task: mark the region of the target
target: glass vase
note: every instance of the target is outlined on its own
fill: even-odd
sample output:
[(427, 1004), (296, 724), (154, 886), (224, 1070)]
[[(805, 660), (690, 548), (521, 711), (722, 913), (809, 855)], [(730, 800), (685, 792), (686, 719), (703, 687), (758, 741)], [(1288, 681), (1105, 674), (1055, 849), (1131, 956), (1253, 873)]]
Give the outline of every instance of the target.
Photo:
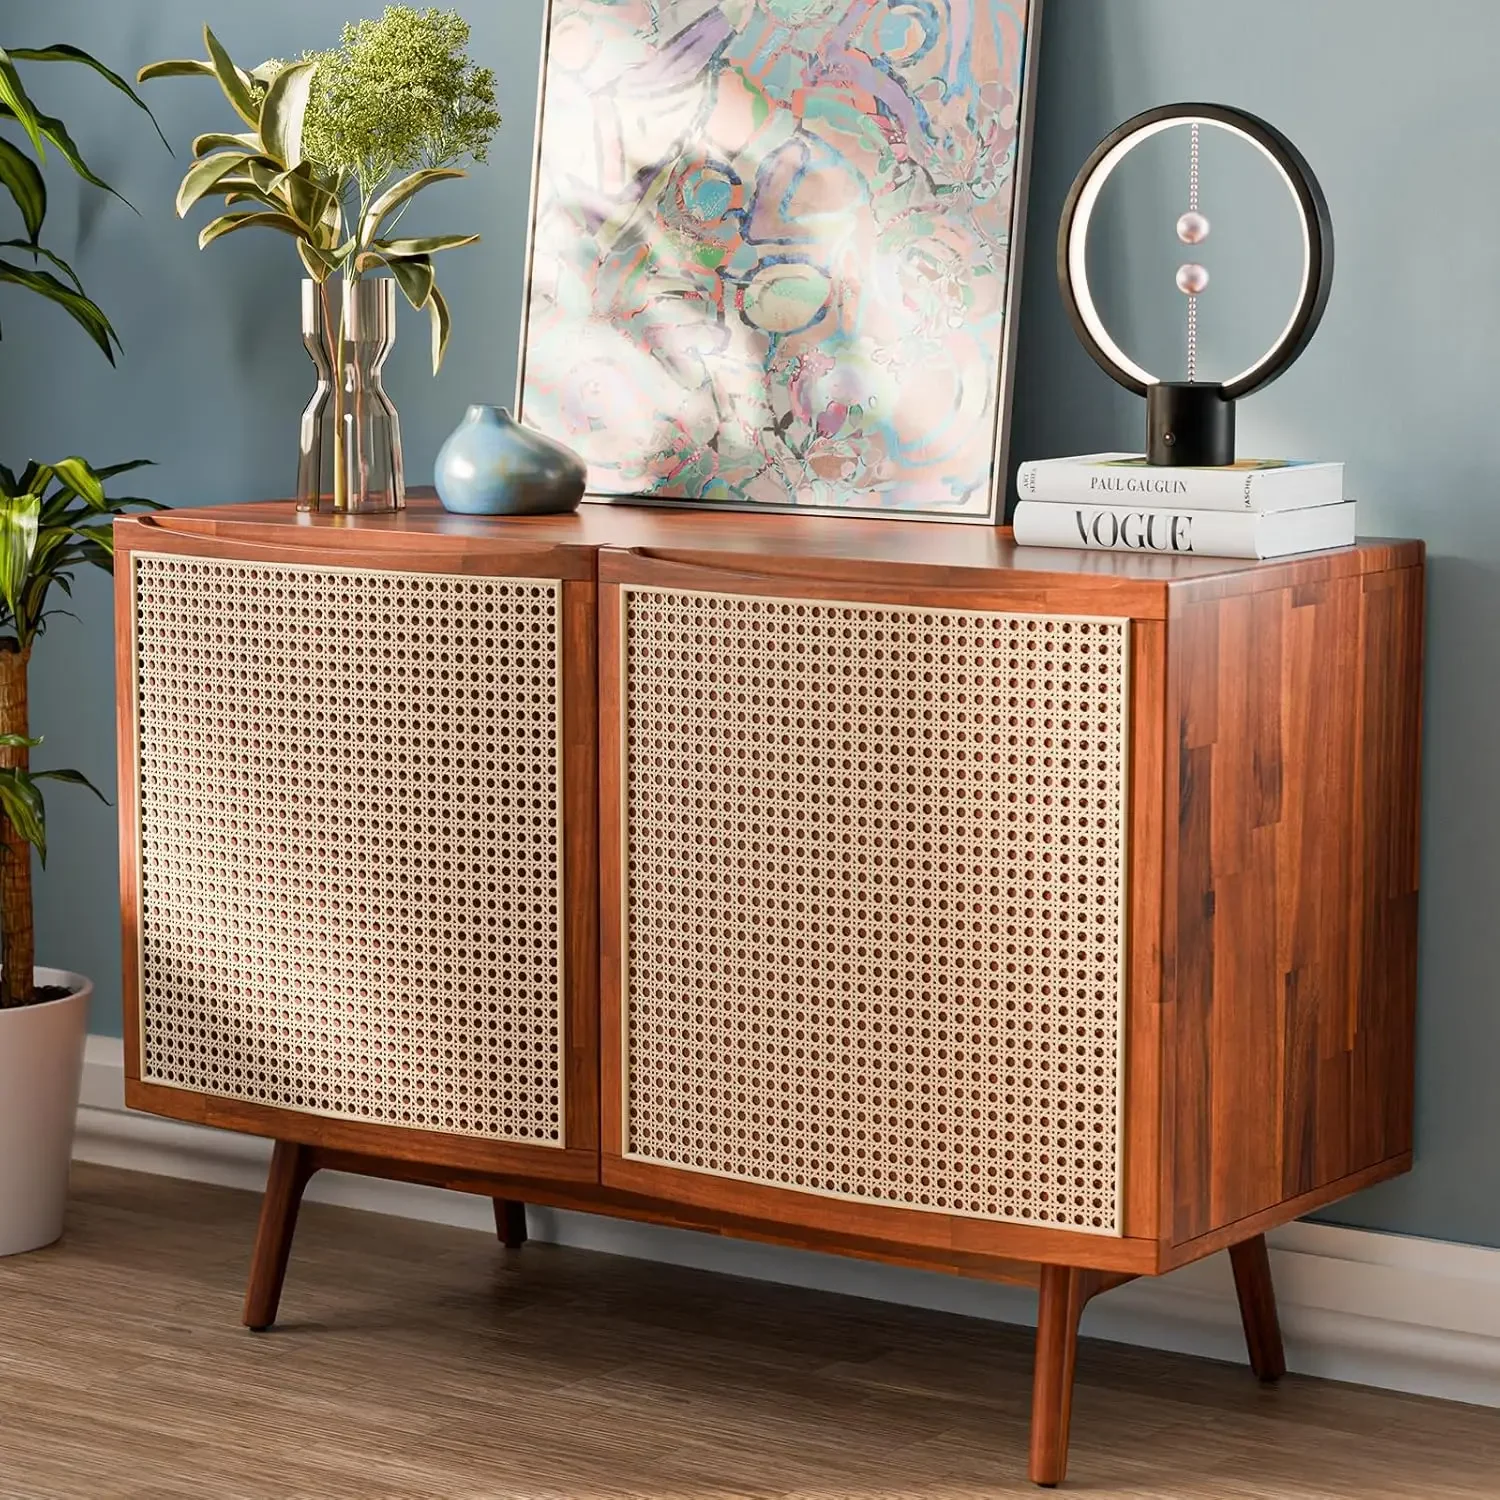
[(396, 283), (387, 277), (354, 281), (302, 282), (302, 337), (317, 372), (317, 387), (301, 418), (298, 500), (299, 510), (364, 514), (398, 511), (405, 507), (403, 460), (398, 413), (382, 385), (382, 368), (395, 342)]

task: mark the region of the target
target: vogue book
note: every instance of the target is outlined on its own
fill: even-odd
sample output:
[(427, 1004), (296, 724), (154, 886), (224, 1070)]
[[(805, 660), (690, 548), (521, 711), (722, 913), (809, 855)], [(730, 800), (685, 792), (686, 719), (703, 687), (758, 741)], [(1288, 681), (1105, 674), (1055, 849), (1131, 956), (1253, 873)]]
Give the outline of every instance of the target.
[(1102, 506), (1021, 501), (1012, 519), (1016, 543), (1024, 545), (1176, 555), (1198, 555), (1261, 559), (1351, 545), (1355, 537), (1355, 506), (1354, 501), (1292, 511), (1249, 514), (1155, 508)]

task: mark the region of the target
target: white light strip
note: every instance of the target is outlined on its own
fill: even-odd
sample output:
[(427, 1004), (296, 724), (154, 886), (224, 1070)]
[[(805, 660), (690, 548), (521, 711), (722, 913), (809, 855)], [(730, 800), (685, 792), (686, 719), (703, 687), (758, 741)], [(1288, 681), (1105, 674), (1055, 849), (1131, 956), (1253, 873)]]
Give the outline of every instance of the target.
[(1256, 376), (1268, 364), (1295, 327), (1312, 276), (1312, 247), (1309, 223), (1296, 187), (1281, 161), (1257, 139), (1240, 128), (1216, 119), (1183, 115), (1156, 122), (1125, 138), (1102, 159), (1081, 192), (1071, 227), (1068, 249), (1069, 274), (1081, 319), (1097, 345), (1115, 365), (1145, 385), (1161, 384), (1160, 380), (1128, 357), (1107, 330), (1094, 303), (1086, 271), (1087, 238), (1093, 212), (1104, 185), (1126, 156), (1150, 138), (1168, 129), (1197, 124), (1224, 130), (1249, 143), (1271, 163), (1289, 191), (1295, 206), (1303, 244), (1303, 269), (1301, 283), (1290, 319), (1267, 353), (1241, 373), (1222, 383), (1229, 387)]

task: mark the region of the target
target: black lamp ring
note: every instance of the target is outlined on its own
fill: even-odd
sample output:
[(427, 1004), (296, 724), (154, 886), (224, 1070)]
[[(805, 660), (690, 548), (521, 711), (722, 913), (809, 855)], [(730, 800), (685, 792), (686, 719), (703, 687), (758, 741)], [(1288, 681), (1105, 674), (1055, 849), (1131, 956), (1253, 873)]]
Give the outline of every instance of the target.
[(1058, 237), (1057, 262), (1059, 285), (1072, 326), (1087, 351), (1114, 380), (1137, 395), (1149, 396), (1152, 387), (1165, 384), (1128, 358), (1105, 329), (1089, 290), (1086, 263), (1087, 238), (1092, 215), (1104, 183), (1129, 153), (1149, 138), (1176, 125), (1204, 124), (1228, 130), (1253, 144), (1276, 168), (1298, 207), (1303, 243), (1303, 276), (1295, 310), (1278, 340), (1261, 359), (1223, 384), (1204, 388), (1229, 403), (1266, 386), (1289, 367), (1309, 343), (1325, 312), (1333, 280), (1333, 231), (1327, 200), (1310, 166), (1296, 146), (1273, 125), (1242, 110), (1211, 104), (1178, 104), (1148, 110), (1127, 121), (1100, 143), (1077, 176), (1066, 200)]

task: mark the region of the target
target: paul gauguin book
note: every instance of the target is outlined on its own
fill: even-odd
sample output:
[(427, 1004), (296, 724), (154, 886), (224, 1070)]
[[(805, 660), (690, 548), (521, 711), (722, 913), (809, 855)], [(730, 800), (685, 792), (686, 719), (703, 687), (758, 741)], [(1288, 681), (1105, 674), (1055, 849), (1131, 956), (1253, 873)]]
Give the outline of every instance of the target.
[(1017, 477), (1019, 496), (1024, 501), (1159, 506), (1182, 510), (1235, 511), (1245, 513), (1286, 511), (1337, 504), (1344, 499), (1344, 463), (1273, 459), (1246, 459), (1221, 468), (1157, 467), (1148, 464), (1143, 456), (1118, 453), (1091, 455), (1023, 463)]

